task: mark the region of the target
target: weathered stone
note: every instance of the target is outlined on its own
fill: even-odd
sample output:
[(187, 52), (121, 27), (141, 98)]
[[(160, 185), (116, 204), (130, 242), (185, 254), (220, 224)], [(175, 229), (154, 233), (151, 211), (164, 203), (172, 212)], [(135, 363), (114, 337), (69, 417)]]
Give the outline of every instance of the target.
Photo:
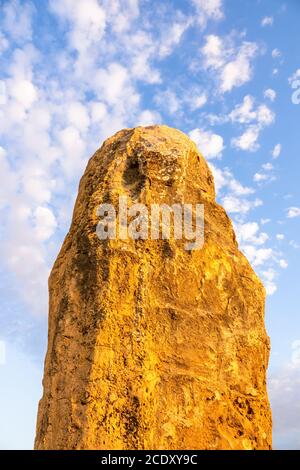
[[(44, 394), (39, 406), (36, 442), (36, 449), (266, 449), (271, 447), (271, 415), (266, 389), (266, 371), (269, 353), (269, 343), (264, 324), (265, 290), (238, 247), (230, 220), (223, 209), (215, 201), (213, 177), (204, 159), (190, 139), (179, 131), (162, 125), (123, 130), (107, 140), (91, 159), (81, 180), (71, 227), (49, 278), (50, 305), (48, 350), (45, 363)], [(119, 195), (127, 195), (129, 202), (156, 203), (203, 203), (205, 208), (205, 242), (202, 249), (189, 251), (184, 250), (184, 240), (99, 240), (96, 234), (98, 219), (96, 211), (100, 203), (109, 202), (117, 206)]]

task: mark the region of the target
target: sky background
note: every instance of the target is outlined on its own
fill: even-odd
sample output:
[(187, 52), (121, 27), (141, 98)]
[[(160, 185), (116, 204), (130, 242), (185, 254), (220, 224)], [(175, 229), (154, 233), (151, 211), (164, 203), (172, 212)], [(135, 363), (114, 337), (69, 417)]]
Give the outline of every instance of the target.
[(0, 449), (32, 448), (38, 400), (41, 395), (41, 380), (47, 337), (47, 277), (69, 226), (78, 183), (88, 159), (107, 137), (124, 127), (162, 123), (178, 128), (190, 135), (209, 162), (214, 173), (219, 202), (225, 207), (234, 222), (241, 248), (267, 288), (266, 322), (272, 349), (268, 377), (269, 394), (273, 411), (275, 448), (300, 449), (300, 318), (299, 314), (300, 210), (300, 131), (300, 27), (300, 0), (165, 0), (0, 0), (0, 300)]

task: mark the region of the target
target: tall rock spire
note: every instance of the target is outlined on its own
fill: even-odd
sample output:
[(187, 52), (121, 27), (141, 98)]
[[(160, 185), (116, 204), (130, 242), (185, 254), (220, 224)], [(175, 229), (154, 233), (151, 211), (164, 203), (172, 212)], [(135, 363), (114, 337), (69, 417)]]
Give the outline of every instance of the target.
[[(205, 160), (191, 140), (179, 131), (162, 125), (123, 130), (108, 139), (90, 160), (80, 184), (71, 227), (52, 270), (49, 281), (49, 335), (44, 377), (44, 392), (39, 407), (35, 448), (40, 449), (267, 449), (271, 447), (271, 415), (266, 388), (266, 372), (269, 354), (269, 343), (264, 324), (265, 291), (260, 281), (238, 248), (231, 222), (223, 208), (216, 203), (213, 178)], [(115, 207), (117, 223), (120, 218), (119, 198), (130, 205), (138, 203), (149, 209), (154, 204), (204, 205), (204, 245), (197, 249), (187, 249), (186, 240), (171, 236), (164, 239), (121, 237), (118, 224), (115, 238), (99, 239), (99, 205), (108, 203)], [(149, 224), (153, 215), (149, 212)]]

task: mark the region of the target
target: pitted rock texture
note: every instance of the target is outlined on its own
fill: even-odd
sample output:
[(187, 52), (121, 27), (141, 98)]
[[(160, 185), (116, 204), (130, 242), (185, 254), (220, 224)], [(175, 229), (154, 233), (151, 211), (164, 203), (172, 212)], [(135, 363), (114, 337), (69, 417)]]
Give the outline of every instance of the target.
[[(231, 222), (223, 208), (216, 203), (213, 177), (204, 159), (192, 141), (180, 131), (163, 126), (151, 126), (123, 130), (107, 140), (90, 160), (80, 184), (71, 227), (52, 270), (49, 281), (50, 303), (48, 349), (45, 362), (44, 393), (39, 405), (35, 449), (269, 449), (271, 445), (271, 415), (266, 388), (266, 372), (269, 354), (269, 343), (264, 324), (265, 290), (243, 254), (239, 251)], [(96, 234), (97, 207), (105, 201), (118, 206), (118, 197), (128, 196), (129, 203), (203, 203), (205, 212), (205, 244), (200, 250), (185, 251), (183, 240), (99, 240)]]

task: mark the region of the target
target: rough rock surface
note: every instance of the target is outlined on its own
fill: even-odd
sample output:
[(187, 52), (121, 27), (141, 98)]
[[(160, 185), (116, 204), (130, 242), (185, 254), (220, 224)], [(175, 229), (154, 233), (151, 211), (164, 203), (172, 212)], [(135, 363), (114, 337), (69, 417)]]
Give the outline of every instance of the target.
[[(216, 203), (213, 178), (205, 161), (193, 142), (180, 131), (163, 126), (151, 126), (123, 130), (107, 140), (90, 160), (81, 181), (70, 230), (64, 242), (49, 279), (50, 304), (48, 350), (45, 363), (44, 392), (39, 407), (35, 449), (267, 449), (271, 447), (271, 415), (266, 389), (266, 371), (269, 353), (269, 343), (264, 324), (265, 290), (238, 247), (231, 223), (223, 208)], [(183, 240), (120, 240), (100, 241), (96, 234), (97, 206), (104, 201), (117, 205), (119, 195), (127, 195), (129, 201), (146, 203), (205, 203), (205, 243), (201, 250), (185, 251)]]

